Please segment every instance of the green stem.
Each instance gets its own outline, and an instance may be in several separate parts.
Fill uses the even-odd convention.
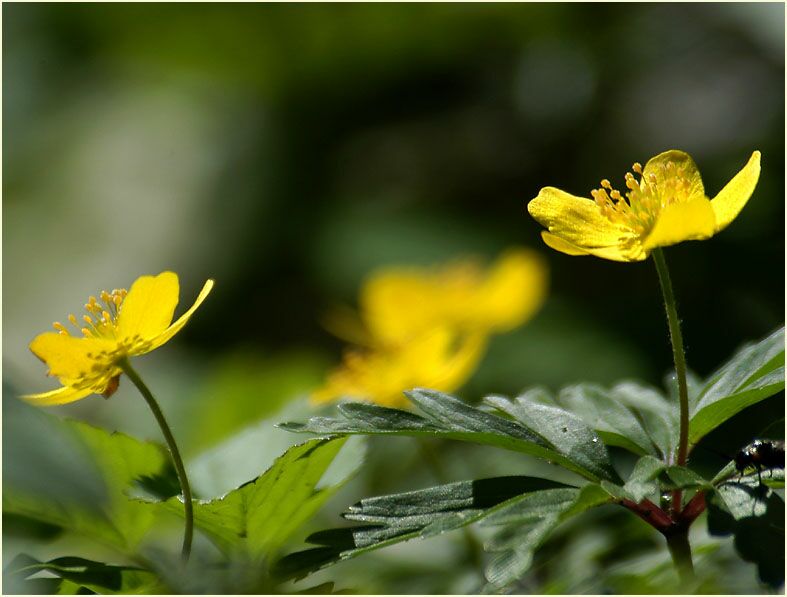
[[[680,415],[680,431],[677,458],[677,464],[682,466],[686,463],[688,451],[689,411],[685,353],[680,325],[677,312],[676,303],[666,262],[662,250],[657,248],[652,253],[661,286],[668,323],[678,384]],[[680,508],[680,503],[673,503],[674,508]]]
[[[193,534],[193,511],[191,491],[183,462],[173,435],[164,415],[153,395],[137,373],[132,367],[127,359],[122,359],[118,365],[138,389],[147,403],[158,423],[164,436],[174,464],[183,494],[185,519],[185,528],[182,549],[182,557],[185,563],[189,560]]]
[[[683,529],[680,531],[666,536],[668,548],[674,564],[677,569],[682,588],[686,588],[686,584],[694,581],[695,575],[690,545],[688,538],[688,529]]]

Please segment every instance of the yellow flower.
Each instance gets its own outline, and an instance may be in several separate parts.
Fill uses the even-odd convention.
[[[313,400],[320,402],[342,397],[371,400],[380,404],[400,406],[407,404],[401,392],[416,387],[429,387],[444,391],[457,390],[472,375],[485,352],[489,335],[510,330],[525,322],[539,309],[545,299],[547,283],[546,265],[540,255],[524,249],[513,249],[506,252],[487,270],[474,261],[461,261],[439,268],[399,267],[385,268],[371,276],[362,288],[360,299],[361,316],[343,313],[333,318],[330,326],[341,335],[367,348],[349,351],[340,367],[331,373],[325,386],[313,394]]]
[[[72,313],[68,319],[78,330],[81,324],[82,337],[72,336],[63,324],[56,322],[53,327],[58,331],[40,334],[30,344],[31,351],[49,367],[48,375],[56,376],[63,386],[48,392],[23,396],[28,401],[41,406],[70,403],[94,393],[108,397],[116,391],[121,370],[117,363],[126,358],[147,353],[166,343],[184,326],[212,289],[214,280],[207,280],[192,307],[171,324],[178,300],[179,284],[177,275],[171,272],[164,272],[156,276],[142,276],[133,283],[130,291],[116,289],[111,293],[104,291],[100,293],[100,301],[91,296],[85,307],[87,312],[80,323]]]
[[[397,407],[408,406],[402,391],[417,387],[427,387],[447,392],[454,391],[463,385],[476,368],[486,346],[486,337],[480,334],[458,337],[456,333],[445,327],[432,330],[400,346],[391,349],[351,350],[345,353],[343,364],[329,375],[325,385],[311,395],[314,402],[327,402],[340,398],[371,401],[386,406]]]
[[[545,298],[547,286],[547,274],[545,262],[536,252],[518,248],[508,250],[486,270],[473,260],[459,261],[440,268],[412,267],[389,267],[374,273],[363,286],[360,295],[360,309],[369,344],[385,346],[402,343],[437,326],[445,326],[467,333],[485,333],[509,331],[525,322],[540,308]]]
[[[700,240],[709,238],[729,225],[743,208],[755,189],[760,173],[760,151],[755,151],[743,169],[711,200],[706,196],[699,172],[691,157],[683,151],[669,150],[650,159],[643,170],[639,164],[634,164],[633,171],[640,176],[639,182],[631,172],[626,174],[625,183],[628,190],[624,196],[605,179],[601,181],[601,187],[591,192],[593,200],[577,197],[553,187],[545,187],[528,205],[528,212],[549,230],[541,231],[544,242],[552,248],[570,255],[591,255],[617,261],[642,261],[655,248],[671,245],[687,240]]]

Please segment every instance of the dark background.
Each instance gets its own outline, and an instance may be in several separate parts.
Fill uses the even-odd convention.
[[[376,267],[393,263],[435,263],[472,254],[492,258],[512,244],[536,248],[550,261],[551,293],[543,310],[523,328],[495,339],[482,366],[460,395],[473,401],[490,392],[513,394],[536,383],[556,388],[583,379],[607,384],[631,376],[659,386],[672,361],[653,263],[622,264],[559,254],[543,245],[525,204],[548,184],[585,197],[605,177],[620,185],[631,164],[672,148],[688,151],[697,163],[712,198],[758,148],[763,153],[761,181],[748,205],[730,227],[711,240],[667,248],[691,369],[704,378],[744,343],[765,336],[784,321],[784,5],[777,4],[4,4],[3,9],[3,351],[5,380],[19,392],[46,390],[42,366],[26,349],[29,341],[101,289],[128,286],[138,275],[172,269],[181,275],[183,308],[209,276],[218,281],[212,295],[173,345],[139,361],[142,371],[178,424],[186,451],[193,454],[317,386],[344,346],[320,325],[325,313],[336,304],[354,304],[361,281]],[[126,384],[110,402],[92,398],[53,411],[155,439],[148,414]],[[781,395],[735,418],[711,444],[728,455],[784,412]]]

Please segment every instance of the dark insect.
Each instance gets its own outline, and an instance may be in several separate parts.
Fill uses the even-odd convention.
[[[785,460],[784,441],[762,439],[758,439],[740,450],[735,456],[734,460],[736,469],[741,476],[747,468],[752,467],[756,468],[760,485],[762,482],[761,475],[761,471],[776,468],[784,469],[785,465]]]

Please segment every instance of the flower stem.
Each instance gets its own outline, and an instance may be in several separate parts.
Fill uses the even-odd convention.
[[[688,399],[688,391],[686,377],[686,363],[682,335],[673,291],[668,269],[662,250],[658,248],[652,252],[662,291],[668,323],[678,384],[680,417],[680,431],[677,458],[677,464],[681,466],[685,465],[687,459],[688,447],[689,408]],[[673,503],[674,508],[680,509],[680,503]]]
[[[688,444],[689,411],[685,353],[676,304],[668,269],[662,250],[658,247],[652,253],[661,286],[667,318],[678,385],[680,422],[679,441],[677,457],[677,465],[684,466],[687,460]],[[682,583],[694,580],[694,572],[691,549],[688,538],[688,525],[683,524],[678,531],[666,535],[668,548]],[[676,521],[682,512],[682,491],[678,489],[672,493],[672,516]]]
[[[669,551],[678,573],[682,588],[686,589],[686,583],[694,582],[695,576],[690,545],[688,537],[688,529],[686,528],[678,532],[667,535],[667,543]]]
[[[138,389],[147,403],[158,423],[164,436],[172,458],[183,494],[185,519],[185,528],[182,549],[182,557],[184,562],[188,561],[190,555],[193,533],[193,511],[191,491],[183,462],[173,435],[164,415],[153,395],[137,373],[132,367],[127,359],[122,359],[118,365]]]

